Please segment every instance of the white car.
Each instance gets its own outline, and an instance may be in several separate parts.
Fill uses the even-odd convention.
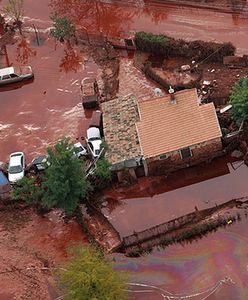
[[[87,136],[86,140],[88,145],[88,147],[93,157],[95,158],[99,156],[101,149],[102,140],[101,139],[100,131],[98,128],[94,127],[90,127],[87,131]]]
[[[30,66],[24,66],[22,67],[11,67],[0,69],[0,86],[12,83],[20,82],[21,81],[33,78],[34,76],[32,69]]]
[[[10,157],[8,171],[8,180],[11,182],[9,183],[14,183],[24,177],[25,165],[25,157],[23,152],[17,152],[10,154]]]
[[[79,142],[77,143],[75,143],[74,146],[74,155],[79,158],[86,155],[87,153],[87,149]]]

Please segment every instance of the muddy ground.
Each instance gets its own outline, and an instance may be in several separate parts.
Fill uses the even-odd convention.
[[[45,300],[54,299],[57,295],[53,273],[58,265],[67,258],[66,248],[72,243],[88,242],[76,221],[72,220],[67,224],[64,222],[60,211],[54,211],[43,217],[38,216],[31,208],[22,209],[12,206],[0,211],[1,224],[0,225],[0,276],[1,286],[0,299],[5,300],[18,299],[36,299]]]

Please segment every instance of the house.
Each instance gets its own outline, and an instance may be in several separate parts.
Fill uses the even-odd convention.
[[[111,169],[119,173],[124,170],[128,170],[131,175],[135,173],[137,176],[146,175],[155,175],[162,174],[205,161],[217,154],[222,152],[222,135],[215,109],[214,104],[212,103],[201,105],[198,98],[196,89],[189,89],[167,95],[137,102],[133,95],[129,95],[123,98],[116,99],[102,104],[103,116],[103,121],[105,140],[108,146],[106,157],[112,165]]]
[[[128,170],[131,176],[135,178],[136,176],[135,171],[141,163],[142,159],[138,136],[135,123],[139,121],[139,116],[137,102],[135,96],[130,94],[122,97],[102,103],[101,107],[103,114],[103,128],[105,141],[107,145],[106,157],[111,165],[111,170],[117,173],[119,180],[123,170]]]
[[[196,89],[189,89],[173,93],[165,96],[139,102],[138,104],[140,121],[136,123],[137,130],[145,172],[146,175],[161,174],[166,170],[189,166],[198,162],[206,160],[214,154],[222,150],[222,143],[221,139],[222,135],[215,109],[214,104],[210,103],[202,105],[199,103]]]

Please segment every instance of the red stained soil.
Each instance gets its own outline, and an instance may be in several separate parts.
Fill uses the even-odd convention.
[[[76,221],[72,220],[66,225],[60,216],[60,212],[56,211],[50,213],[44,217],[39,217],[30,210],[20,211],[11,211],[7,212],[0,212],[1,220],[0,229],[0,237],[1,241],[0,248],[0,271],[1,288],[4,293],[0,295],[0,299],[38,299],[43,300],[54,299],[57,294],[54,280],[52,276],[55,267],[67,257],[66,248],[73,243],[77,243],[88,242]]]

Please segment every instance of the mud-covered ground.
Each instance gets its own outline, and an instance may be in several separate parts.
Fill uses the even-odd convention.
[[[0,299],[4,300],[19,299],[25,300],[36,299],[45,300],[54,299],[57,294],[53,273],[60,263],[64,261],[67,256],[66,248],[75,243],[83,243],[88,242],[86,238],[78,224],[73,219],[66,225],[59,211],[54,211],[48,214],[44,217],[41,217],[28,208],[22,210],[9,207],[9,209],[0,211],[1,224],[0,225],[0,276],[1,286]]]

